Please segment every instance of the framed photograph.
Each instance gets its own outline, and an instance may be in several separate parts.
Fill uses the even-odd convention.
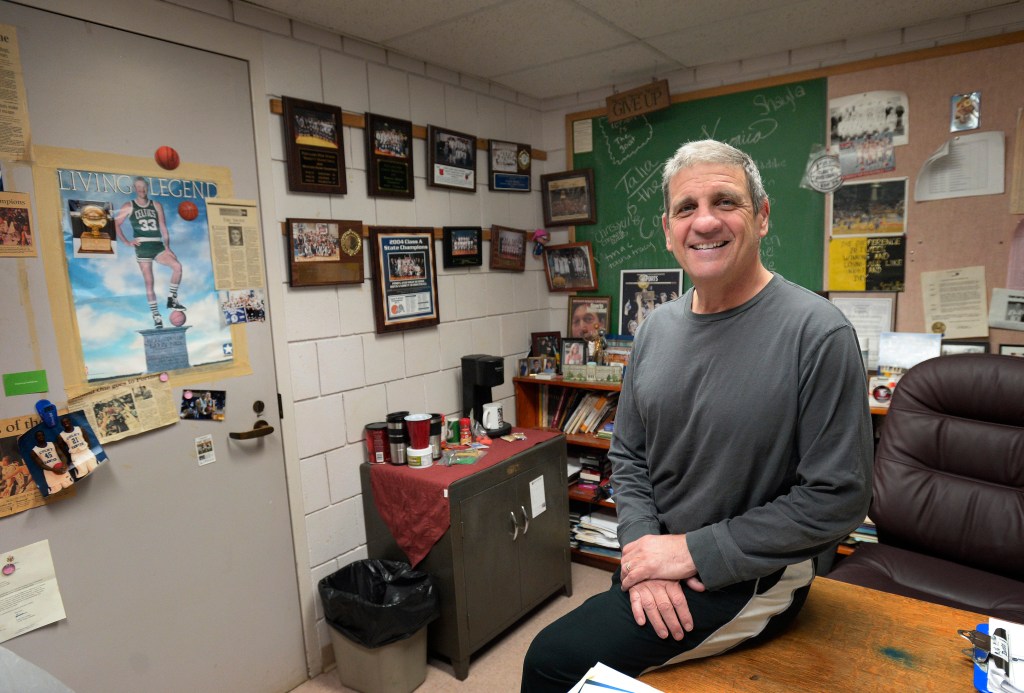
[[[865,368],[871,372],[878,368],[878,352],[881,334],[895,331],[897,294],[889,292],[845,292],[829,291],[827,297],[847,318],[855,329],[862,347],[867,346],[868,357]]]
[[[566,334],[568,338],[587,340],[596,339],[599,335],[599,330],[605,330],[607,336],[609,332],[609,319],[611,312],[611,296],[569,296],[568,301],[568,321]]]
[[[567,365],[586,365],[588,354],[588,346],[586,341],[582,339],[567,338],[562,340],[561,355],[561,361],[563,368]]]
[[[286,221],[289,255],[289,282],[292,287],[346,284],[361,284],[364,280],[364,253],[361,221],[350,221],[315,219],[290,219]]]
[[[443,230],[442,240],[443,264],[445,268],[476,266],[482,266],[482,227],[451,227],[445,226]]]
[[[596,211],[593,169],[579,169],[560,173],[545,174],[540,177],[543,208],[544,223],[546,227],[591,224],[596,224]]]
[[[543,373],[544,369],[543,359],[540,357],[528,357],[527,359],[528,367],[528,371],[527,375],[534,375]]]
[[[896,236],[904,236],[907,226],[906,216],[908,193],[908,178],[894,178],[855,182],[846,182],[832,194],[832,211],[831,234],[833,238]]]
[[[516,375],[519,377],[525,377],[530,374],[529,365],[529,361],[528,357],[518,358],[517,365],[517,371]]]
[[[377,334],[438,325],[439,312],[433,232],[432,228],[400,227],[370,227],[370,244],[372,253],[374,309]]]
[[[282,100],[288,187],[290,191],[316,193],[343,194],[347,192],[344,151],[342,136],[342,113],[339,107],[284,96]]]
[[[545,247],[544,254],[547,280],[550,291],[592,291],[597,289],[596,269],[593,250],[590,241],[557,245],[549,245]]]
[[[491,230],[490,261],[490,269],[525,271],[526,245],[527,231],[498,226],[492,226]]]
[[[471,192],[476,193],[476,140],[474,136],[430,125],[428,125],[427,138],[428,163],[427,182],[430,186]]]
[[[491,191],[531,192],[531,186],[532,150],[529,144],[490,140],[488,144],[488,186]]]
[[[677,298],[682,295],[683,271],[676,269],[622,270],[620,274],[619,327],[618,333],[625,335],[634,336],[642,323],[651,312],[659,306]]]
[[[944,356],[969,353],[989,353],[989,345],[987,341],[974,340],[944,339],[941,342],[941,356]]]
[[[540,357],[549,357],[553,358],[560,355],[561,351],[561,336],[560,332],[550,331],[548,332],[535,332],[531,333],[531,356]]]
[[[365,132],[367,151],[368,195],[376,197],[414,198],[413,161],[413,141],[412,122],[370,113],[365,114]]]
[[[999,354],[1003,355],[1019,357],[1024,357],[1024,344],[1001,344],[999,348]]]

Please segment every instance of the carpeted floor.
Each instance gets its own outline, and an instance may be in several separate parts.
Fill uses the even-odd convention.
[[[451,666],[445,661],[429,659],[425,682],[416,689],[417,693],[446,693],[453,690],[462,693],[485,693],[518,691],[520,685],[522,661],[533,638],[544,626],[576,607],[592,595],[605,590],[609,587],[611,575],[609,571],[572,563],[573,595],[570,599],[556,594],[517,625],[474,655],[470,664],[469,675],[465,681],[459,681],[454,677]],[[294,689],[291,693],[338,693],[352,691],[341,685],[337,671],[333,668]]]

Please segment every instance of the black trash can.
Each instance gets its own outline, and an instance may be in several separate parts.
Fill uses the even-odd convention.
[[[439,615],[438,597],[429,575],[422,571],[412,569],[409,563],[379,559],[366,559],[349,564],[319,582],[318,589],[329,626],[341,685],[366,693],[409,693],[422,683],[426,674],[426,625]]]

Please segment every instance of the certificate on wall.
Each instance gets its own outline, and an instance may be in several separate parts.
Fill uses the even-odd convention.
[[[925,327],[929,332],[941,334],[947,339],[956,339],[968,337],[988,337],[986,302],[985,268],[981,266],[969,267],[921,273]]]
[[[65,612],[56,577],[48,540],[44,540],[25,547],[0,552],[0,643],[4,642],[25,633],[66,618]]]
[[[432,228],[384,227],[370,227],[370,238],[373,272],[374,313],[377,333],[382,333],[437,325],[439,321],[439,307],[437,297],[436,263]]]
[[[866,366],[867,370],[877,370],[880,339],[882,332],[891,332],[895,329],[896,293],[845,293],[829,292],[829,300],[843,312],[854,328],[863,348],[867,346],[868,358]]]

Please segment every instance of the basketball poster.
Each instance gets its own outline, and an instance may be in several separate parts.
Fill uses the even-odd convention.
[[[87,382],[214,364],[231,360],[231,332],[221,319],[211,256],[206,198],[218,195],[216,182],[102,171],[57,168],[65,255]]]

